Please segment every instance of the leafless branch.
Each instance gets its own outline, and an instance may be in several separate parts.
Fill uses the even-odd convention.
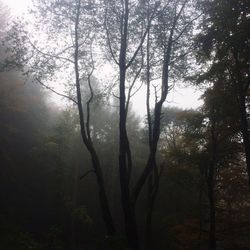
[[[169,66],[173,66],[171,65],[175,64],[175,62],[182,58],[183,58],[191,52],[189,51],[186,52],[174,58],[174,60],[172,60],[169,62]]]
[[[86,104],[87,106],[87,110],[86,127],[87,134],[89,141],[90,139],[90,127],[89,122],[90,124],[90,104],[93,99],[94,93],[93,94],[93,89],[91,83],[91,77],[94,71],[94,63],[92,51],[92,45],[91,48],[91,61],[92,67],[91,71],[88,75],[88,85],[90,92],[90,97]]]
[[[79,103],[71,97],[64,94],[58,92],[52,88],[45,84],[39,79],[35,79],[38,83],[47,89],[56,94],[59,96],[66,98],[71,101],[75,104],[77,105]]]
[[[141,88],[143,86],[143,82],[142,81],[140,85],[132,94],[131,92],[131,97],[133,97]]]
[[[121,98],[113,93],[112,94],[115,98],[119,99]]]
[[[126,115],[127,117],[128,109],[131,97],[135,95],[139,90],[141,88],[142,84],[140,86],[134,93],[131,93],[135,84],[135,83],[139,76],[143,67],[144,63],[144,57],[143,52],[141,49],[142,57],[141,64],[139,69],[136,73],[132,83],[129,88],[127,101],[126,104],[125,108],[126,112]]]
[[[157,91],[158,93],[157,89],[157,85],[153,85],[154,89],[155,99],[155,105],[158,101],[158,98]]]
[[[106,32],[107,38],[107,42],[112,58],[117,65],[119,65],[119,63],[115,57],[112,47],[111,43],[110,38],[109,30],[107,24],[107,11],[106,9],[105,14],[104,27]]]
[[[175,19],[176,19],[176,22],[179,20],[180,16],[182,13],[182,12],[184,9],[186,5],[189,0],[185,0],[181,7],[181,8],[177,15]]]
[[[171,1],[172,0],[168,0],[168,1],[160,11],[159,13],[163,13],[169,5]]]
[[[60,52],[59,54],[53,55],[42,51],[33,44],[35,43],[31,43],[33,42],[28,38],[29,42],[34,49],[39,53],[47,57],[49,57],[63,60],[67,61],[71,63],[74,63],[74,61],[68,58],[60,56],[60,54],[61,54],[64,52]]]
[[[89,170],[81,176],[80,179],[81,180],[91,173],[95,173],[95,170]]]
[[[178,40],[186,30],[188,27],[189,26],[201,16],[204,14],[202,13],[200,13],[200,14],[188,22],[185,26],[180,32],[176,38],[174,40],[173,38],[173,42],[174,44],[177,40],[178,42]]]
[[[152,142],[152,121],[150,109],[150,32],[149,30],[147,37],[147,44],[146,48],[147,52],[147,57],[146,62],[147,60],[146,67],[146,82],[147,86],[146,97],[146,104],[147,114],[148,132],[148,138],[149,148],[151,148]]]
[[[155,4],[155,7],[150,18],[149,17],[149,21],[146,29],[143,35],[139,44],[132,57],[126,66],[126,69],[129,68],[135,59],[143,44],[147,34],[150,28],[151,24],[152,21],[155,15],[156,10],[158,6],[158,4]]]

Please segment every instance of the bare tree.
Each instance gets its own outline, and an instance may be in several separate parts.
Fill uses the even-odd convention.
[[[14,45],[10,60],[11,66],[21,66],[25,73],[32,75],[34,80],[53,92],[69,100],[77,106],[82,140],[91,157],[93,169],[87,171],[83,177],[90,173],[95,173],[98,185],[100,205],[108,236],[115,236],[115,228],[109,205],[101,164],[93,142],[90,123],[91,117],[91,104],[95,96],[91,81],[98,59],[94,57],[97,39],[96,34],[101,34],[100,23],[100,17],[103,18],[103,23],[109,54],[105,56],[110,58],[117,67],[119,78],[119,169],[122,205],[124,216],[126,237],[128,247],[135,250],[139,249],[139,242],[136,221],[136,205],[139,195],[147,180],[149,180],[147,227],[148,248],[151,249],[151,231],[153,208],[159,185],[159,178],[162,171],[162,165],[157,162],[157,148],[161,130],[162,108],[173,83],[179,75],[183,75],[185,59],[189,51],[189,42],[185,37],[192,27],[192,23],[197,17],[191,19],[191,1],[186,0],[166,1],[158,1],[106,0],[95,3],[91,1],[74,0],[70,1],[64,0],[53,1],[37,0],[37,11],[34,12],[38,25],[25,31],[22,25],[17,22],[9,34],[8,38]],[[146,160],[145,166],[134,186],[130,183],[133,169],[133,159],[126,125],[129,105],[132,97],[139,88],[135,83],[145,79],[144,74],[146,74],[147,94],[147,109],[149,153]],[[60,92],[50,84],[56,81],[60,82],[67,86],[67,92]],[[150,88],[155,87],[155,104],[152,111],[150,105]],[[88,89],[89,97],[83,100],[83,88]],[[153,78],[157,78],[156,85],[152,84]],[[146,69],[144,60],[146,54]]]
[[[108,235],[111,236],[115,234],[115,229],[113,219],[111,215],[101,164],[92,139],[90,123],[91,117],[91,106],[94,96],[91,79],[95,68],[95,64],[93,56],[93,49],[95,37],[95,22],[94,18],[96,10],[94,5],[88,1],[84,2],[80,0],[68,1],[64,0],[58,1],[47,1],[41,0],[37,2],[36,10],[33,13],[37,21],[40,25],[36,24],[30,29],[31,31],[24,30],[24,26],[20,23],[16,22],[9,34],[8,38],[14,45],[8,66],[21,67],[25,74],[29,74],[33,80],[58,95],[67,99],[77,106],[79,117],[79,121],[82,140],[90,155],[92,163],[93,169],[85,173],[87,174],[91,172],[95,174],[99,192],[99,199],[103,218]],[[58,91],[52,84],[56,81],[67,87],[67,91],[63,92]],[[83,90],[88,89],[89,95],[84,101],[83,98]]]
[[[154,202],[159,185],[160,170],[156,160],[157,148],[160,134],[161,116],[162,107],[167,97],[170,88],[169,79],[173,79],[177,71],[174,65],[180,66],[180,61],[187,55],[189,51],[182,51],[183,45],[182,39],[192,27],[192,23],[197,17],[193,19],[187,17],[185,10],[188,5],[188,1],[163,2],[151,1],[134,2],[126,0],[115,3],[114,1],[104,1],[105,5],[105,27],[108,47],[110,52],[111,58],[118,66],[119,78],[120,137],[119,154],[119,161],[121,192],[128,245],[131,249],[139,249],[136,222],[135,208],[138,197],[147,179],[149,178],[149,197],[147,223],[147,236],[148,240],[147,244],[150,249],[151,241],[151,222]],[[147,40],[146,47],[147,60],[146,65],[147,105],[147,116],[149,133],[149,155],[144,169],[133,188],[131,188],[130,182],[132,167],[132,161],[130,145],[126,129],[126,101],[130,100],[130,91],[126,94],[126,83],[131,72],[131,68],[138,63],[138,57],[142,57],[139,52],[144,46],[145,40]],[[160,72],[162,72],[160,83],[158,86],[160,93],[155,93],[155,104],[152,116],[149,102],[151,83],[150,70],[154,67],[155,72],[161,68]],[[154,58],[158,57],[157,68],[154,61],[150,59],[150,50],[153,43],[157,48],[153,56]],[[150,42],[150,30],[154,26],[153,33],[154,41]],[[132,24],[137,21],[136,27]],[[114,19],[119,21],[117,25]],[[146,7],[141,5],[146,3]]]

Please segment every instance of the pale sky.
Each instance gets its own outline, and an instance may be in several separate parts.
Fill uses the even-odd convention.
[[[23,12],[27,10],[27,7],[31,4],[32,0],[0,0],[1,1],[10,8],[12,14],[15,15],[19,15],[23,13]]]
[[[174,106],[185,109],[192,108],[196,108],[202,105],[202,101],[200,100],[199,100],[201,93],[201,91],[197,91],[194,87],[190,87],[186,88],[177,88],[174,90],[172,90],[168,96],[167,101],[164,106]],[[26,11],[28,7],[32,4],[32,0],[0,0],[10,8],[12,14],[15,15],[20,15]],[[141,116],[143,116],[146,114],[145,95],[145,89],[142,88],[132,99],[132,106],[134,111]],[[55,102],[58,103],[60,102],[60,98],[56,97],[53,97]]]
[[[175,90],[171,90],[164,105],[165,106],[171,106],[178,107],[184,109],[191,109],[189,108],[195,109],[201,106],[203,102],[199,99],[202,93],[202,92],[198,90],[193,87],[177,88],[176,86]],[[146,113],[146,101],[145,88],[143,91],[143,89],[135,95],[132,99],[132,106],[136,113],[141,114],[139,115],[144,116]],[[151,106],[153,109],[153,104],[151,100]]]

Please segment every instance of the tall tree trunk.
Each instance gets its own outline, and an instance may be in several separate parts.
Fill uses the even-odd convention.
[[[246,161],[248,176],[248,182],[250,188],[250,140],[248,123],[247,119],[246,102],[246,97],[244,92],[241,88],[240,90],[239,97],[239,101],[240,119],[241,133],[242,133],[244,148]]]
[[[148,141],[149,149],[150,153],[152,149],[152,126],[150,104],[150,31],[149,29],[147,36],[147,42],[146,49],[147,53],[146,72],[146,81],[147,87],[146,102],[147,114],[148,134]],[[148,198],[147,209],[148,209],[146,219],[146,249],[149,250],[152,248],[152,218],[153,212],[154,198],[152,202],[153,181],[153,177],[152,173],[151,173],[148,179],[148,191],[147,189],[148,194],[146,195],[148,195],[147,200]],[[147,13],[147,22],[149,22],[149,13]],[[147,3],[149,9],[149,0]]]
[[[203,212],[203,198],[204,182],[204,171],[201,166],[200,169],[200,174],[199,191],[199,196],[198,200],[199,212],[199,236],[198,249],[201,249],[202,245],[202,237],[203,223],[204,219]]]
[[[243,139],[244,148],[246,161],[248,176],[248,180],[249,186],[250,188],[250,142],[249,127],[247,118],[246,99],[246,94],[248,90],[249,86],[249,82],[248,82],[244,84],[241,73],[241,69],[240,62],[238,56],[238,52],[236,47],[233,51],[234,58],[235,62],[235,73],[232,77],[232,81],[233,81],[238,92],[238,100],[240,116],[240,126]]]
[[[107,234],[111,236],[115,234],[115,229],[113,219],[111,214],[104,183],[104,179],[101,166],[99,160],[99,159],[92,142],[89,131],[89,123],[87,122],[85,126],[84,114],[82,104],[81,88],[80,84],[79,67],[78,62],[79,64],[79,55],[78,32],[79,20],[81,0],[78,0],[77,11],[76,15],[74,35],[75,45],[74,61],[75,71],[75,80],[77,96],[77,105],[78,109],[82,140],[85,145],[91,156],[92,164],[96,176],[99,193],[99,198],[103,219],[107,230]]]
[[[209,250],[216,250],[216,234],[215,209],[214,189],[214,180],[213,182],[214,176],[214,166],[212,163],[209,168],[210,168],[208,180],[208,189],[209,207],[210,224],[209,235]]]
[[[123,58],[120,57],[120,117],[119,128],[120,132],[119,155],[119,163],[120,181],[121,191],[122,205],[124,214],[125,224],[125,228],[128,246],[131,249],[135,250],[139,249],[138,235],[137,230],[136,222],[135,209],[134,205],[130,202],[129,178],[127,162],[127,145],[128,147],[127,141],[128,141],[127,137],[126,124],[125,93],[125,73],[126,75],[125,57]],[[125,53],[124,51],[121,52]]]
[[[110,236],[114,236],[115,234],[115,228],[109,205],[107,196],[106,191],[105,185],[104,184],[104,180],[101,167],[99,161],[99,160],[95,152],[96,151],[91,151],[92,161],[93,167],[95,170],[98,185],[99,193],[100,207],[101,205],[102,214],[107,231],[107,234]]]
[[[119,89],[120,93],[119,104],[119,171],[120,177],[121,195],[123,212],[124,212],[125,227],[128,249],[139,250],[139,245],[137,229],[134,203],[131,202],[130,195],[129,185],[130,169],[129,163],[130,151],[126,127],[126,96],[125,92],[126,70],[127,68],[126,63],[127,41],[128,32],[128,28],[129,8],[128,9],[129,1],[125,0],[124,3],[124,13],[122,22],[123,30],[121,37],[121,41],[119,61],[119,69],[120,75]]]
[[[153,207],[153,203],[151,202],[152,198],[151,196],[153,189],[153,178],[152,174],[151,174],[148,179],[148,184],[147,205],[147,209],[146,226],[146,249],[149,250],[152,248],[152,219]]]
[[[76,165],[75,164],[74,175],[73,185],[72,202],[72,212],[77,208],[78,191],[79,175],[79,170],[78,161]],[[76,232],[75,223],[75,219],[73,215],[74,214],[72,214],[71,219],[71,244],[72,250],[75,250],[76,248]]]
[[[152,221],[154,209],[155,202],[159,187],[160,176],[162,172],[163,168],[163,165],[159,174],[158,171],[158,170],[156,165],[155,164],[154,171],[149,177],[148,182],[148,208],[146,220],[146,248],[147,250],[151,250],[153,249],[152,244],[153,234],[152,225]]]
[[[207,181],[208,189],[209,209],[210,224],[209,235],[209,250],[216,250],[216,221],[215,212],[216,214],[215,207],[215,194],[214,190],[215,184],[215,180],[216,176],[215,176],[217,160],[217,142],[216,127],[216,123],[215,119],[212,114],[212,117],[210,118],[211,126],[211,154],[211,158],[210,163],[208,167],[208,172]]]

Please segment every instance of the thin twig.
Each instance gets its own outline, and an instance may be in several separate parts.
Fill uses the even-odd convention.
[[[156,10],[158,6],[158,4],[155,4],[155,7],[151,16],[149,20],[148,25],[143,35],[139,44],[132,57],[126,66],[126,69],[129,68],[135,59],[137,55],[143,44],[147,34],[150,28],[152,20],[153,20]]]
[[[106,33],[107,37],[107,41],[108,45],[112,58],[115,62],[118,66],[119,64],[119,63],[115,57],[113,50],[111,45],[110,36],[107,24],[107,11],[106,9],[105,14],[104,26]]]
[[[95,173],[95,170],[89,170],[81,176],[80,179],[81,180],[87,176],[87,175],[91,173]]]
[[[128,109],[131,97],[135,95],[140,89],[142,85],[142,83],[140,86],[135,92],[131,94],[132,91],[136,81],[138,78],[140,74],[144,64],[144,56],[142,51],[142,58],[140,67],[138,71],[137,71],[132,83],[130,87],[129,86],[128,96],[125,109],[126,111],[126,115],[127,117]]]
[[[38,83],[47,89],[56,94],[59,96],[63,97],[68,99],[77,105],[78,103],[76,100],[71,97],[64,94],[58,92],[52,88],[45,84],[40,80],[39,79],[35,79]]]
[[[201,16],[204,14],[202,13],[200,13],[200,14],[188,22],[182,30],[174,40],[173,38],[173,43],[175,43],[182,35],[185,31],[189,25],[190,25]]]
[[[54,55],[50,54],[47,53],[42,51],[34,45],[30,39],[28,38],[31,45],[37,52],[47,57],[55,58],[58,59],[65,60],[71,63],[73,63],[75,62],[71,60],[71,59],[60,56],[58,56],[62,53],[64,52],[60,52],[59,55]]]
[[[112,96],[113,96],[118,99],[120,99],[120,97],[116,95],[113,93],[112,92]]]

